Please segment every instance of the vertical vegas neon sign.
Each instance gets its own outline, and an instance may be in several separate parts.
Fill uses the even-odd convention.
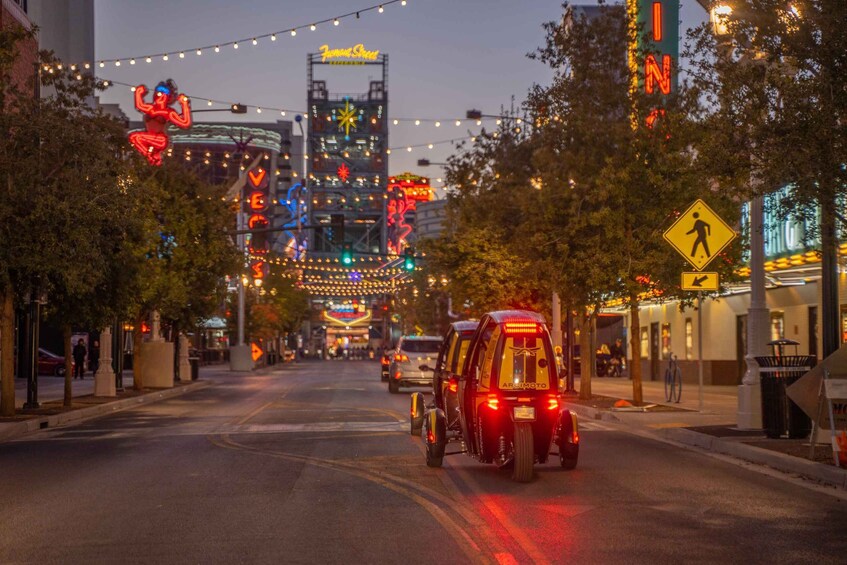
[[[679,53],[679,0],[627,0],[627,13],[631,25],[636,26],[637,32],[634,44],[630,45],[629,56],[629,64],[634,77],[633,89],[646,94],[669,95],[677,90],[677,65]],[[661,112],[657,109],[646,119],[649,126]]]
[[[269,185],[269,176],[264,168],[258,167],[247,172],[248,179],[247,186],[248,191],[246,200],[244,204],[248,217],[247,226],[251,232],[249,237],[248,250],[251,257],[250,264],[250,273],[254,280],[262,280],[265,276],[268,267],[265,258],[268,252],[269,242],[267,229],[269,226],[268,213]]]

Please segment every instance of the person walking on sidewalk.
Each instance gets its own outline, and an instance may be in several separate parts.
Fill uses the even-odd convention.
[[[89,352],[89,367],[94,376],[99,368],[100,351],[99,340],[93,340],[91,348]]]
[[[73,347],[72,353],[74,361],[74,379],[78,378],[83,380],[85,369],[86,348],[84,339],[79,339],[77,344]]]

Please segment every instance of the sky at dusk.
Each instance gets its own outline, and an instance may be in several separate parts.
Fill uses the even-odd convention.
[[[543,22],[560,19],[563,10],[561,0],[408,0],[407,6],[389,5],[381,15],[375,11],[342,20],[339,26],[323,23],[316,31],[300,30],[295,37],[280,33],[275,43],[266,38],[253,47],[250,41],[215,52],[207,50],[197,57],[192,48],[288,29],[371,6],[379,0],[312,0],[296,2],[284,0],[95,0],[96,56],[98,60],[171,51],[170,60],[108,67],[96,71],[103,78],[129,83],[153,85],[165,78],[174,78],[181,91],[193,96],[193,108],[206,108],[205,99],[236,101],[249,105],[304,110],[306,105],[306,55],[325,43],[334,48],[363,44],[368,49],[388,54],[389,117],[446,119],[442,126],[403,124],[390,127],[389,146],[397,148],[466,136],[479,131],[475,124],[465,121],[458,127],[446,118],[462,118],[471,107],[493,115],[513,102],[520,103],[533,83],[548,83],[553,72],[525,56],[544,42]],[[450,143],[409,151],[393,150],[389,160],[390,174],[410,171],[436,178],[441,176],[441,167],[417,168],[419,157],[441,163],[454,151]],[[327,77],[330,92],[367,92],[369,77],[363,67],[335,68]],[[284,118],[265,109],[260,115],[252,108],[246,116],[223,113],[198,114],[198,121],[271,121]],[[137,118],[129,88],[117,86],[100,95],[103,103],[119,103],[132,120]],[[682,0],[680,35],[707,17],[695,0]],[[176,56],[184,49],[185,60]]]

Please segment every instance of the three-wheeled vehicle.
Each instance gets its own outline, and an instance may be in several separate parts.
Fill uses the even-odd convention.
[[[459,321],[451,323],[440,347],[436,363],[434,368],[424,365],[419,366],[422,371],[433,371],[433,398],[431,408],[438,408],[445,412],[447,422],[447,430],[457,431],[460,429],[458,399],[458,388],[459,384],[457,376],[461,371],[462,366],[471,339],[478,324],[478,321]],[[425,406],[424,395],[418,391],[411,395],[411,427],[410,431],[413,436],[420,436],[423,425]]]
[[[555,360],[551,339],[543,317],[533,311],[493,311],[482,317],[470,341],[461,372],[452,376],[458,383],[459,430],[449,429],[447,416],[442,408],[434,407],[426,411],[423,418],[423,437],[426,444],[426,464],[433,467],[441,466],[444,456],[456,453],[465,453],[481,462],[497,464],[500,468],[511,468],[513,480],[526,482],[532,479],[535,463],[546,463],[550,454],[557,455],[561,466],[569,470],[576,467],[579,449],[577,416],[560,405]],[[451,452],[446,451],[448,444],[462,445],[461,449]],[[553,444],[558,450],[551,454]],[[416,416],[414,403],[412,418]]]

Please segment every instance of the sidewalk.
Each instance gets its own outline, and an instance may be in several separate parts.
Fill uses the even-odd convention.
[[[659,405],[656,411],[628,411],[612,408],[601,399],[586,401],[565,397],[565,404],[584,419],[619,423],[635,433],[682,444],[767,466],[782,472],[798,475],[825,484],[847,489],[847,470],[832,465],[831,447],[817,446],[815,460],[808,460],[809,440],[767,439],[761,431],[743,431],[737,429],[737,388],[733,386],[703,386],[703,412],[698,411],[698,386],[685,385],[680,404],[669,404],[664,399],[664,382],[645,381],[642,385],[644,403]],[[595,378],[591,383],[593,395],[632,400],[632,382],[625,378]]]
[[[23,411],[22,407],[26,400],[26,379],[16,379],[15,386],[16,391],[15,400],[17,414],[10,418],[0,418],[0,442],[11,440],[40,429],[50,428],[79,422],[84,420],[187,393],[211,385],[209,378],[228,370],[228,365],[214,365],[200,368],[200,380],[196,381],[178,382],[173,388],[159,389],[150,389],[140,392],[133,389],[132,371],[123,371],[123,391],[118,391],[116,397],[106,398],[93,396],[94,380],[90,373],[82,380],[72,380],[73,407],[67,408],[62,405],[64,394],[64,379],[51,376],[38,376],[38,401],[41,407],[35,410]]]

